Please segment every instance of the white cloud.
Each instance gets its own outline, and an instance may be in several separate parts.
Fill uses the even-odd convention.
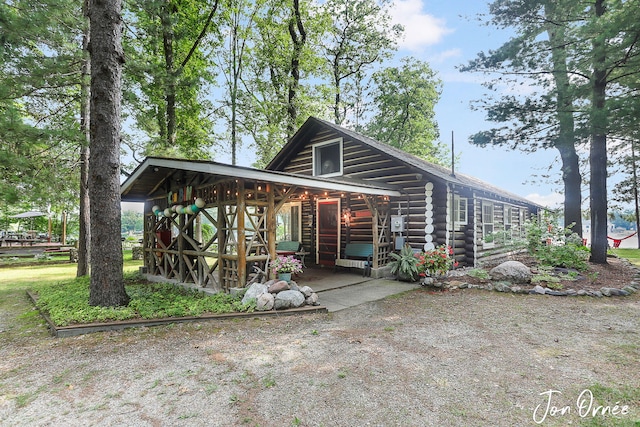
[[[394,24],[401,24],[405,28],[403,40],[399,43],[401,48],[407,49],[416,52],[420,51],[425,47],[439,43],[444,35],[454,31],[447,28],[444,19],[437,18],[422,11],[423,4],[421,0],[397,0],[390,11]]]
[[[526,196],[525,198],[533,202],[551,209],[561,208],[564,202],[564,196],[556,191],[546,195],[542,195],[538,193],[532,193]]]

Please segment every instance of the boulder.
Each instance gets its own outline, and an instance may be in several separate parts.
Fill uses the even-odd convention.
[[[257,299],[256,306],[256,311],[268,311],[273,309],[275,304],[275,298],[273,294],[269,293],[264,293],[259,295]]]
[[[290,288],[289,282],[282,280],[274,282],[270,287],[269,285],[269,289],[268,291],[273,294],[276,294],[283,291],[291,289]]]
[[[506,261],[492,269],[489,273],[491,278],[498,281],[508,281],[514,283],[530,283],[532,276],[531,269],[519,261]]]
[[[276,310],[301,307],[305,304],[305,298],[303,294],[297,291],[291,290],[286,290],[277,294],[275,298],[275,303],[274,305]]]
[[[257,299],[261,294],[268,293],[268,289],[266,285],[258,283],[253,283],[247,290],[242,300],[242,304],[246,304],[252,299]]]
[[[308,286],[304,286],[299,289],[299,290],[305,297],[309,297],[313,292],[312,288],[311,288]]]
[[[305,298],[305,304],[308,305],[316,306],[319,305],[319,298],[317,293],[313,292],[309,295],[309,296]]]

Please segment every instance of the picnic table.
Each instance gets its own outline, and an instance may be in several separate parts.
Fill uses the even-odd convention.
[[[26,245],[24,244],[29,244],[27,245],[32,246],[35,244],[44,242],[42,240],[34,239],[9,238],[7,238],[2,240],[2,245],[7,244],[7,246],[12,246],[12,243],[19,243],[21,247]]]

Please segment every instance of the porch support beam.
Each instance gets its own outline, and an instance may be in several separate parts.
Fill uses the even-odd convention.
[[[238,226],[237,234],[237,250],[238,258],[237,262],[238,286],[243,287],[246,283],[246,266],[247,262],[246,253],[246,241],[245,222],[246,204],[245,183],[244,179],[238,179],[237,188],[238,193],[237,198],[237,228]]]
[[[267,239],[269,258],[269,263],[276,259],[276,220],[275,197],[275,190],[274,185],[270,183],[266,185],[267,197],[267,218],[266,216]],[[268,265],[266,265],[267,271],[265,272],[269,277]]]
[[[373,250],[372,269],[377,269],[378,267],[379,240],[378,219],[379,215],[376,196],[371,196],[363,195],[364,200],[371,213],[372,219],[371,218],[372,226],[373,246]]]
[[[226,251],[226,238],[225,234],[226,224],[226,208],[223,202],[223,188],[222,184],[218,183],[215,186],[215,190],[218,197],[216,198],[217,212],[217,228],[218,256],[217,260],[218,268],[218,282],[225,291],[227,288],[224,279],[224,264],[222,256]]]

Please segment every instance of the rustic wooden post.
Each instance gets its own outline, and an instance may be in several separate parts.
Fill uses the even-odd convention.
[[[185,225],[185,219],[186,215],[180,213],[178,214],[179,222],[178,249],[178,269],[180,282],[185,282],[187,273],[187,267],[184,259],[185,241],[184,235],[185,231],[184,229]]]
[[[373,201],[368,202],[372,217],[371,221],[372,221],[373,248],[373,260],[372,269],[374,270],[378,268],[379,250],[379,238],[380,240],[378,224],[379,226],[379,215],[377,203],[377,196],[372,196]]]
[[[272,262],[276,256],[276,223],[275,200],[275,190],[273,184],[267,184],[266,190],[267,192],[267,215],[266,219],[267,231],[267,238],[269,258],[269,262]],[[270,272],[266,271],[268,277]],[[266,267],[268,271],[268,264]]]
[[[245,222],[246,200],[245,183],[243,179],[239,179],[237,184],[237,211],[236,215],[237,219],[237,261],[238,287],[243,287],[246,283],[246,267],[247,263],[246,256],[246,241]]]
[[[223,289],[227,288],[225,281],[225,264],[223,259],[223,255],[226,251],[226,236],[225,231],[226,227],[226,208],[224,200],[224,187],[220,184],[216,184],[215,189],[217,195],[216,199],[217,213],[217,232],[218,252],[217,250],[218,257],[217,261],[218,265],[218,282]]]

